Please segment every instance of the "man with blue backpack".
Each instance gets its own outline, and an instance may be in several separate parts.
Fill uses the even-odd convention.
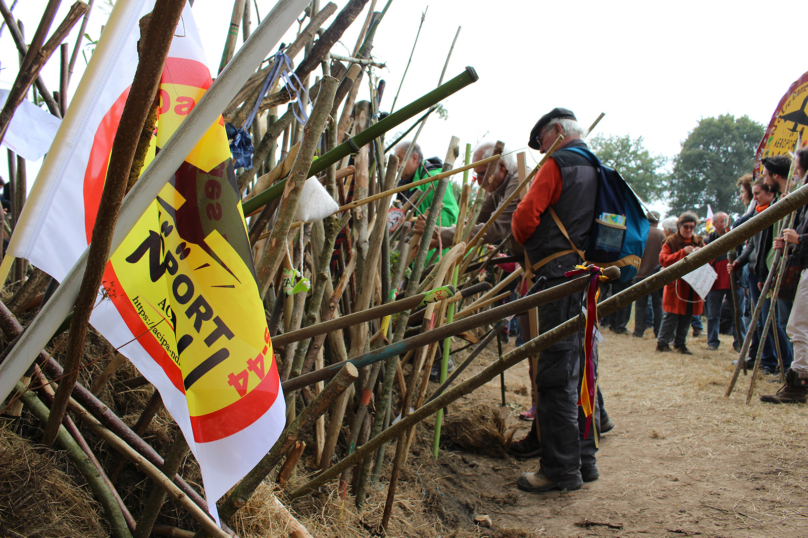
[[[615,265],[621,267],[621,281],[628,281],[636,275],[646,240],[649,224],[639,202],[619,175],[602,165],[582,139],[587,133],[570,109],[556,108],[541,117],[531,132],[529,146],[545,154],[561,134],[563,138],[558,148],[538,171],[529,190],[514,212],[512,226],[514,240],[524,247],[528,274],[546,278],[545,289],[568,281],[564,273],[587,260],[600,265]],[[590,424],[579,404],[580,380],[585,366],[582,334],[576,334],[558,342],[541,351],[536,371],[537,396],[536,415],[541,435],[540,470],[521,474],[516,485],[525,491],[578,490],[584,483],[598,479],[595,435],[601,430],[598,409],[593,410]],[[539,307],[539,327],[542,334],[579,315],[582,309],[583,291]],[[597,372],[597,349],[595,345],[591,365]]]

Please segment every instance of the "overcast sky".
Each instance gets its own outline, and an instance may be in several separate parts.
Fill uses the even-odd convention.
[[[799,29],[787,30],[788,20],[806,20],[806,2],[772,0],[766,3],[685,1],[670,3],[630,1],[602,2],[547,2],[504,0],[498,2],[430,0],[394,0],[377,34],[372,56],[388,67],[377,72],[388,82],[381,108],[389,111],[414,42],[422,12],[428,12],[396,109],[436,87],[455,33],[462,27],[446,73],[445,81],[457,75],[468,65],[475,68],[481,79],[443,102],[449,113],[448,121],[432,116],[419,140],[426,154],[444,157],[451,135],[473,144],[484,136],[503,140],[511,149],[525,148],[531,165],[541,155],[526,149],[530,130],[541,115],[558,105],[572,109],[581,123],[588,126],[601,111],[607,113],[595,132],[644,138],[646,146],[652,153],[675,156],[687,136],[701,118],[723,114],[746,115],[765,126],[789,85],[808,69],[798,58]],[[232,9],[232,1],[195,0],[194,11],[213,73],[218,67]],[[0,38],[0,88],[9,88],[17,72],[16,52],[7,28]],[[25,22],[27,39],[32,36],[47,0],[20,0],[14,13]],[[352,50],[367,11],[367,7],[333,51],[347,56]],[[96,0],[88,32],[96,40],[109,11],[105,0]],[[58,88],[58,58],[45,67],[44,76],[51,90]],[[71,92],[76,87],[85,62],[80,58],[71,83]],[[274,4],[274,0],[257,0],[262,18]],[[60,22],[72,2],[63,2],[56,20]],[[0,175],[8,175],[3,151]],[[253,0],[248,0],[252,6],[253,29],[257,23]],[[378,0],[375,10],[380,11],[386,0]],[[359,98],[367,98],[366,82]],[[72,49],[77,30],[68,39]],[[336,1],[341,10],[347,0]]]

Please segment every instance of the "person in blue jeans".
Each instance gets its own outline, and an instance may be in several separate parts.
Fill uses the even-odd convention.
[[[772,226],[751,238],[736,262],[727,265],[727,271],[736,271],[748,264],[748,279],[753,308],[761,298],[759,294],[768,273],[768,267],[766,262],[767,254],[771,249],[773,241],[773,231]],[[757,204],[755,210],[758,214],[768,208],[775,200],[775,194],[763,180],[757,180],[753,186],[753,195]],[[773,338],[767,337],[761,357],[761,366],[766,373],[775,373],[779,366]],[[762,315],[756,327],[749,351],[749,359],[755,360],[761,338],[763,324],[768,316],[770,299],[765,298]],[[775,327],[783,358],[783,364],[785,368],[789,367],[792,361],[791,348],[782,325],[786,322],[778,319]]]
[[[721,307],[725,298],[732,301],[729,273],[726,268],[728,264],[728,255],[724,253],[717,257],[711,264],[717,276],[712,288],[706,297],[708,343],[706,347],[710,350],[716,350],[720,347],[719,331]],[[728,215],[723,212],[718,212],[713,217],[714,230],[705,239],[705,244],[709,244],[722,236],[728,231],[727,227]],[[738,340],[733,323],[732,332],[735,338],[734,347],[738,346]]]

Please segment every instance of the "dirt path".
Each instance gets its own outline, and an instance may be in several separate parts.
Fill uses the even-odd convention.
[[[520,471],[535,470],[538,461],[520,462],[510,457],[495,458],[457,450],[444,450],[436,463],[430,455],[432,425],[423,426],[403,480],[421,493],[424,512],[437,515],[443,527],[430,529],[443,536],[474,531],[474,517],[488,514],[495,528],[479,531],[506,536],[613,536],[808,537],[808,487],[806,406],[766,406],[755,397],[749,406],[744,404],[749,378],[742,376],[731,399],[723,398],[732,370],[732,338],[724,335],[720,351],[707,351],[705,336],[688,341],[694,356],[654,353],[655,341],[649,334],[643,340],[608,333],[601,349],[601,384],[608,411],[617,427],[602,439],[598,460],[601,477],[575,493],[528,494],[517,489],[514,482]],[[506,373],[508,408],[500,407],[500,387],[498,378],[449,408],[450,416],[466,412],[473,406],[486,405],[506,416],[506,426],[519,426],[515,439],[523,437],[529,425],[516,417],[529,403],[528,365],[524,362]],[[757,394],[776,391],[779,386],[767,375],[758,380]],[[473,372],[495,359],[493,353],[487,351]]]

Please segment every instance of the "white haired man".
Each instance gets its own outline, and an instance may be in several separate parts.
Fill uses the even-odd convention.
[[[729,274],[727,270],[728,256],[724,253],[717,257],[711,264],[717,274],[717,278],[707,295],[705,303],[707,311],[708,350],[716,350],[720,347],[719,330],[721,309],[724,299],[732,300]],[[717,212],[713,216],[714,231],[710,232],[704,240],[705,244],[709,244],[724,235],[728,230],[728,214],[724,212]],[[740,351],[740,343],[739,338],[736,334],[734,322],[731,329],[734,336],[733,346],[736,351]]]
[[[401,186],[436,175],[442,171],[442,161],[437,157],[432,157],[424,160],[423,152],[417,143],[406,141],[398,144],[394,151],[400,162],[404,162],[406,154],[412,146],[410,157],[404,165],[399,185]],[[439,217],[438,224],[444,226],[456,224],[459,211],[458,205],[451,188],[447,188],[444,195],[443,204]],[[400,193],[399,197],[410,198],[416,189],[423,192],[417,203],[417,208],[424,216],[431,206],[435,191],[436,183],[428,183]]]
[[[492,164],[496,170],[488,183],[484,188],[486,193],[479,216],[472,232],[472,236],[477,233],[489,219],[512,194],[519,186],[516,158],[505,149],[501,159]],[[483,238],[483,243],[497,243],[505,238],[510,234],[512,216],[519,202],[519,197],[515,197],[487,230]],[[491,141],[484,141],[477,144],[473,150],[472,162],[476,162],[492,156],[495,143]],[[456,225],[439,227],[440,240],[444,246],[451,245],[454,239]],[[477,181],[481,184],[489,164],[483,164],[473,169]],[[419,217],[414,224],[415,233],[423,233],[425,222],[424,217]],[[438,247],[438,229],[431,241],[430,248]]]
[[[512,223],[514,239],[525,248],[536,277],[546,277],[548,288],[566,281],[564,273],[583,261],[570,248],[570,242],[579,250],[585,248],[595,216],[595,205],[599,179],[598,171],[588,158],[571,149],[588,150],[582,138],[587,132],[577,121],[572,111],[556,107],[539,120],[531,132],[529,146],[543,153],[547,152],[559,135],[564,135],[562,145],[538,172],[531,187],[514,213]],[[597,449],[592,431],[585,435],[586,420],[578,404],[581,370],[582,337],[577,334],[560,341],[541,351],[535,376],[537,388],[536,416],[541,434],[541,457],[539,471],[522,473],[516,482],[520,489],[533,492],[580,489],[584,481],[596,480],[599,476],[595,456]],[[581,314],[582,291],[539,307],[540,333],[548,331]],[[600,432],[599,412],[596,408],[591,418]],[[597,352],[592,357],[597,369]]]

